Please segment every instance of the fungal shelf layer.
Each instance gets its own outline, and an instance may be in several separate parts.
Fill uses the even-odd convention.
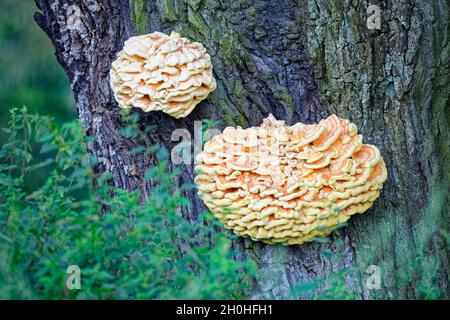
[[[216,136],[206,143],[203,151],[195,158],[198,164],[195,168],[197,175],[195,180],[199,195],[206,205],[223,224],[237,234],[267,243],[298,244],[325,236],[356,213],[362,213],[371,207],[374,200],[378,198],[383,184],[387,177],[387,172],[384,161],[378,149],[372,145],[365,144],[355,125],[334,115],[313,125],[298,123],[290,127],[270,115],[260,126],[246,129],[227,127],[222,134]]]
[[[133,107],[140,108],[146,112],[160,110],[176,118],[185,117],[190,114],[197,104],[208,96],[208,94],[216,88],[216,82],[212,73],[212,66],[209,55],[203,45],[197,42],[190,42],[187,38],[183,38],[173,31],[169,36],[159,31],[149,34],[131,37],[125,42],[123,50],[118,53],[117,59],[113,62],[110,72],[110,83],[116,100],[121,108],[129,109]]]

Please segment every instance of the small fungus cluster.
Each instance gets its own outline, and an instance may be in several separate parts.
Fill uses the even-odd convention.
[[[186,117],[200,101],[206,98],[208,94],[216,88],[216,82],[213,76],[210,57],[201,43],[191,42],[173,31],[169,36],[160,32],[153,33],[129,38],[125,43],[123,50],[118,53],[117,59],[113,62],[110,72],[110,82],[115,98],[118,102],[120,107],[127,109],[134,107],[140,108],[146,112],[160,110],[176,118]]]
[[[382,186],[387,177],[387,172],[384,161],[378,149],[374,145],[363,144],[363,137],[358,132],[357,127],[348,120],[341,119],[333,115],[313,125],[298,123],[290,127],[270,115],[260,126],[246,129],[229,127],[225,128],[222,134],[215,136],[205,144],[204,149],[196,158],[198,164],[195,168],[197,175],[195,179],[199,195],[206,205],[223,224],[237,234],[267,243],[300,244],[328,234],[356,213],[362,213],[371,207],[374,201],[379,197]]]

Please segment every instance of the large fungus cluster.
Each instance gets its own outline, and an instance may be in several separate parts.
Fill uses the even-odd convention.
[[[362,213],[371,207],[373,202],[379,197],[382,186],[387,177],[386,167],[378,149],[372,145],[365,144],[355,125],[334,115],[312,125],[298,123],[292,126],[286,126],[284,121],[278,121],[271,115],[263,121],[261,126],[246,129],[227,127],[222,134],[215,136],[205,144],[203,152],[197,156],[196,176],[195,180],[199,195],[206,205],[223,224],[237,234],[267,243],[298,244],[325,236],[356,213]]]
[[[110,81],[115,97],[120,107],[125,108],[137,107],[147,112],[156,110],[160,110],[176,118],[186,117],[200,101],[206,98],[210,92],[216,88],[216,82],[213,76],[210,57],[201,43],[191,42],[173,31],[169,36],[160,32],[148,34],[129,38],[125,43],[123,50],[118,53],[117,59],[113,62],[110,72]]]

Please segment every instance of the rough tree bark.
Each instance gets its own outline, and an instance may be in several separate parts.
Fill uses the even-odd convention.
[[[142,126],[156,124],[157,128],[148,134],[149,140],[172,149],[177,142],[171,141],[171,132],[178,128],[185,128],[192,132],[194,120],[209,119],[221,120],[223,125],[243,126],[257,125],[270,113],[290,124],[300,121],[312,124],[332,113],[352,120],[364,135],[365,141],[379,146],[386,161],[389,176],[380,198],[369,211],[350,220],[349,226],[333,235],[340,243],[311,243],[300,246],[270,246],[243,239],[235,240],[235,247],[259,263],[258,277],[249,292],[250,298],[308,298],[303,294],[292,294],[291,289],[297,285],[345,266],[359,266],[358,272],[347,280],[347,288],[359,298],[370,298],[370,293],[364,285],[367,276],[363,271],[371,264],[382,265],[382,289],[378,292],[381,297],[417,298],[414,280],[404,285],[391,277],[412,259],[406,252],[413,252],[422,211],[434,187],[448,180],[449,164],[450,81],[449,0],[420,0],[372,1],[381,7],[381,30],[369,30],[366,25],[368,1],[334,0],[284,0],[280,1],[182,0],[131,1],[123,0],[36,0],[40,12],[35,15],[36,20],[53,42],[57,58],[67,73],[77,102],[79,115],[88,136],[95,136],[96,140],[88,149],[101,160],[95,170],[113,172],[115,186],[128,189],[138,188],[147,196],[151,191],[151,182],[145,183],[141,173],[156,160],[149,155],[130,155],[126,152],[137,146],[135,141],[121,137],[117,131],[124,125],[109,85],[109,71],[111,63],[127,38],[138,33],[158,31],[169,33],[174,30],[204,44],[211,55],[218,88],[186,118],[177,120],[159,112],[142,115]],[[437,281],[448,299],[449,277],[448,248],[435,238],[429,251],[441,262]],[[187,215],[192,221],[205,208],[193,190],[185,195],[192,201]],[[177,184],[194,181],[193,166],[185,166]],[[343,253],[343,259],[337,262],[320,255],[323,249]],[[439,213],[448,219],[448,195]],[[373,254],[368,256],[358,254],[368,248]]]

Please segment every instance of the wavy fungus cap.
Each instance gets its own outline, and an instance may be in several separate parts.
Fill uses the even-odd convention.
[[[117,59],[113,62],[110,72],[110,83],[119,106],[126,109],[133,107],[140,108],[146,112],[160,110],[176,118],[185,117],[191,113],[195,106],[217,87],[212,72],[212,66],[209,55],[202,44],[189,41],[173,31],[169,36],[159,31],[149,34],[131,37],[125,42],[123,50],[118,53]]]
[[[334,115],[313,125],[298,123],[292,126],[286,126],[284,121],[277,121],[271,114],[260,126],[246,129],[227,127],[222,134],[215,136],[205,144],[204,149],[196,158],[198,164],[195,168],[197,175],[195,179],[199,195],[206,205],[225,226],[237,234],[267,243],[298,244],[325,236],[356,213],[362,213],[371,207],[374,200],[378,198],[383,184],[387,177],[387,169],[379,151],[375,146],[362,143],[362,138],[355,125]]]

